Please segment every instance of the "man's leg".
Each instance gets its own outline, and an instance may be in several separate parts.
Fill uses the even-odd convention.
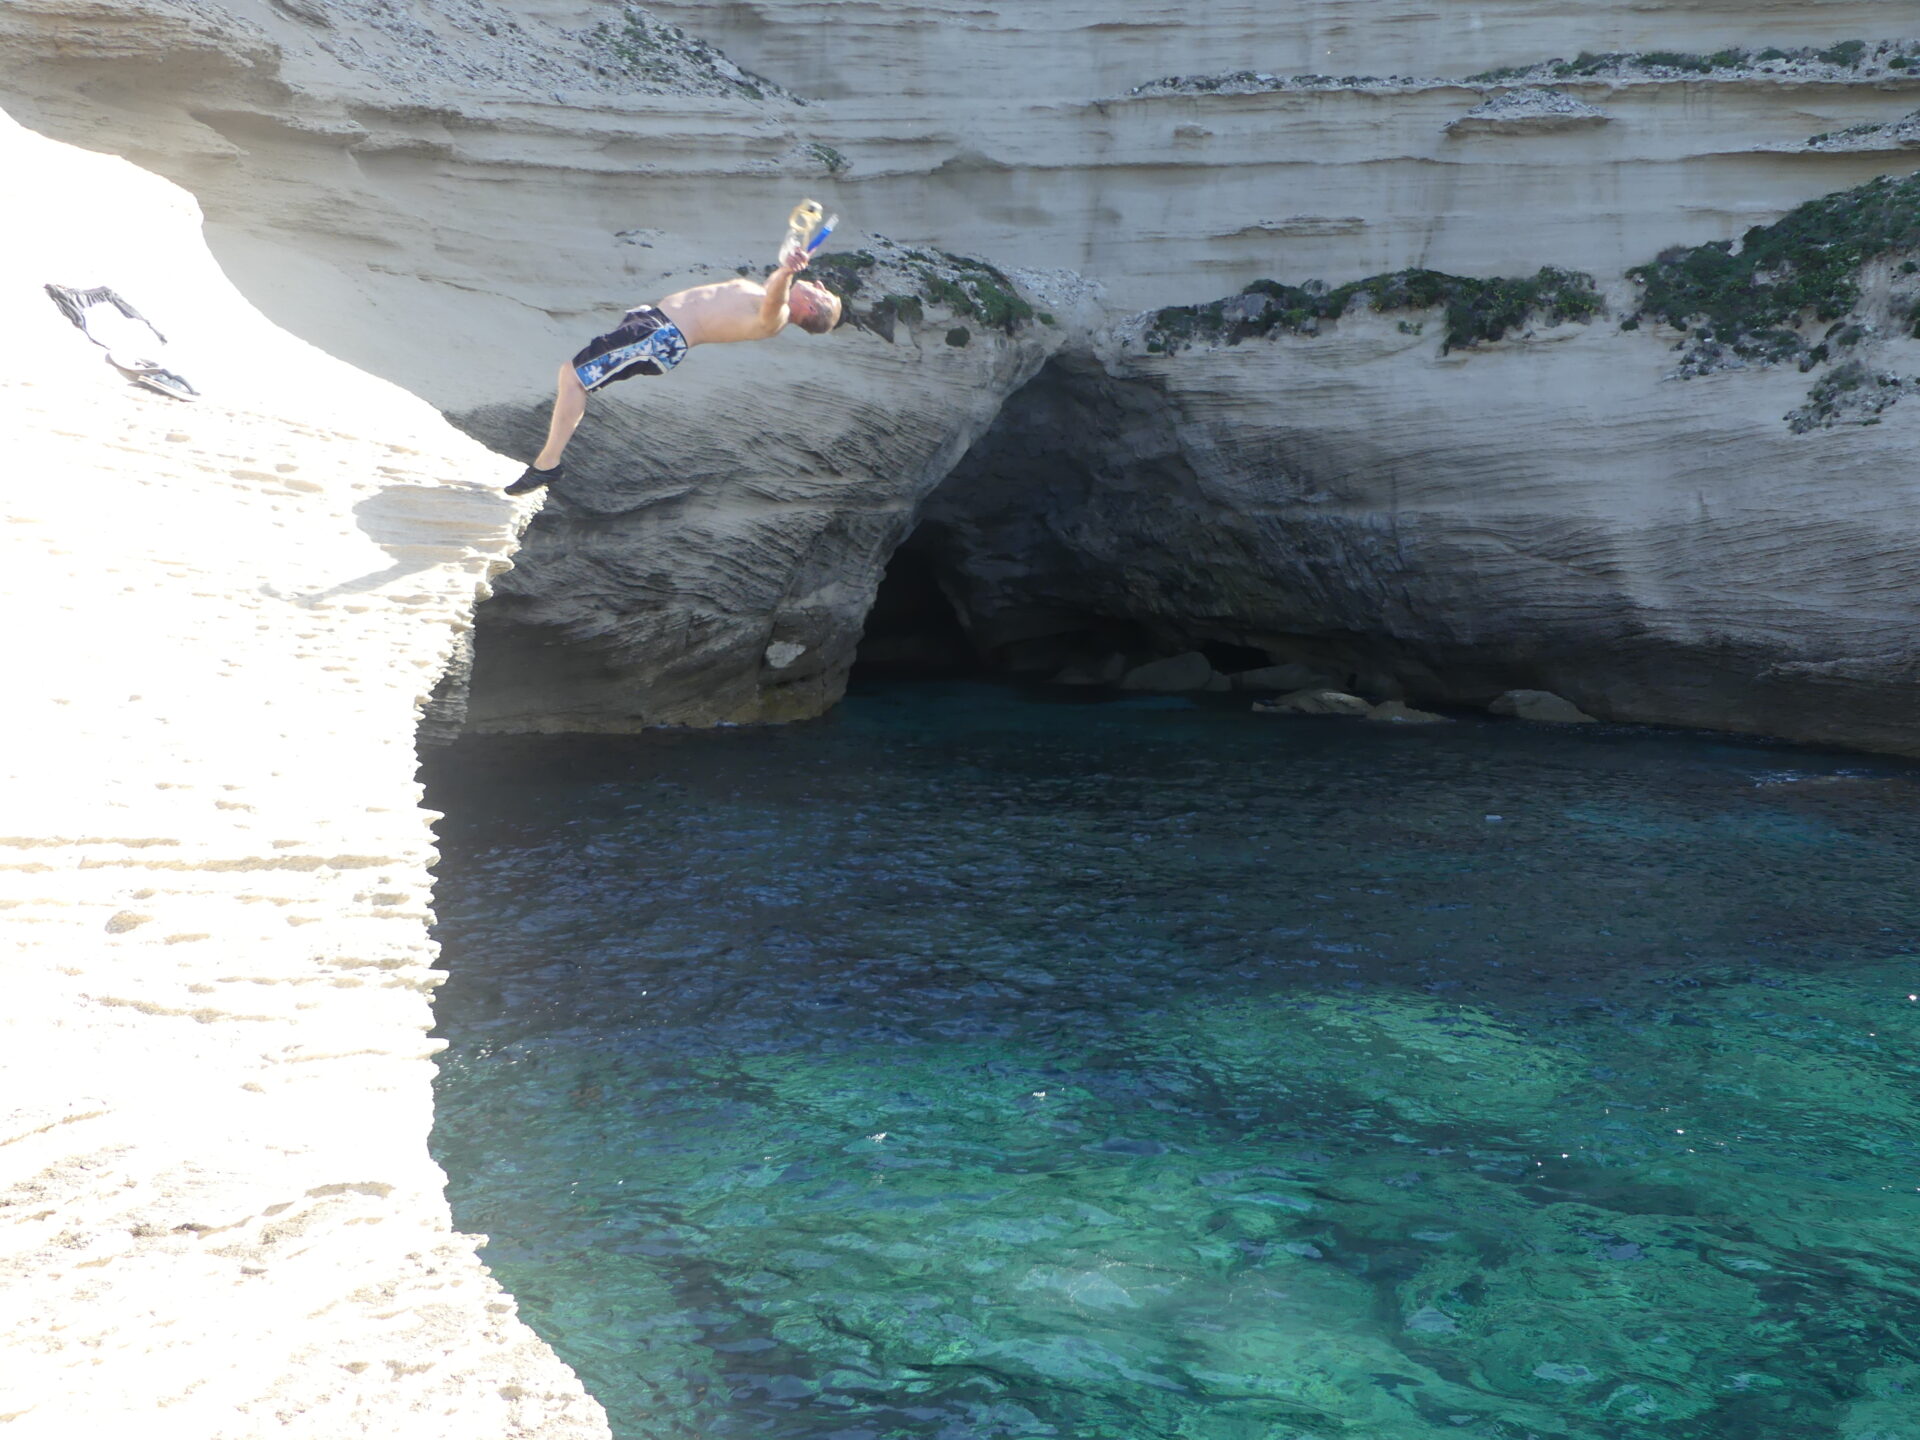
[[[562,460],[564,452],[584,414],[587,401],[587,392],[570,363],[561,365],[558,376],[558,387],[545,446],[522,476],[507,487],[507,494],[523,494],[551,481],[562,473]]]
[[[587,393],[570,362],[559,367],[558,387],[546,444],[533,463],[536,469],[552,469],[560,464],[565,450],[586,409]]]

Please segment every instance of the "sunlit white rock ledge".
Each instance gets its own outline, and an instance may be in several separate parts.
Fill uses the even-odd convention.
[[[5,418],[6,771],[0,817],[0,906],[8,941],[0,1022],[0,1433],[10,1437],[554,1437],[605,1436],[605,1418],[571,1373],[525,1326],[452,1221],[426,1141],[431,1120],[430,993],[442,977],[427,930],[432,836],[415,779],[414,726],[490,578],[506,567],[526,515],[498,492],[512,466],[451,429],[425,404],[274,329],[229,286],[205,250],[193,201],[128,163],[54,144],[0,117],[0,157],[21,219],[0,234],[0,416]],[[46,282],[113,285],[169,335],[171,363],[205,393],[195,404],[132,386],[41,293]]]

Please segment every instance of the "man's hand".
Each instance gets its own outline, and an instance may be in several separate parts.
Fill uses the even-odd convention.
[[[796,273],[808,267],[811,257],[805,248],[797,244],[790,244],[783,247],[778,260],[778,268]]]

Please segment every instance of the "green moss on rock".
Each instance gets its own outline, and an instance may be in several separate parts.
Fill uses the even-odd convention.
[[[1157,312],[1147,331],[1147,348],[1154,353],[1173,351],[1196,342],[1235,344],[1281,331],[1315,335],[1321,322],[1340,318],[1359,297],[1376,313],[1444,309],[1446,326],[1442,352],[1500,339],[1539,313],[1554,322],[1592,319],[1603,308],[1591,275],[1545,266],[1532,277],[1479,279],[1414,268],[1366,278],[1330,289],[1317,281],[1297,286],[1269,280],[1254,281],[1239,296],[1198,306],[1170,307]]]
[[[1691,332],[1693,340],[1712,342],[1738,357],[1766,362],[1790,359],[1811,349],[1795,328],[1808,321],[1835,322],[1851,314],[1861,300],[1861,269],[1870,261],[1906,250],[1920,250],[1920,174],[1896,180],[1887,177],[1803,204],[1772,225],[1751,227],[1738,243],[1723,241],[1669,250],[1650,263],[1627,271],[1643,288],[1642,313]]]
[[[1863,426],[1880,424],[1884,411],[1920,387],[1920,382],[1889,372],[1875,370],[1859,360],[1849,360],[1835,366],[1810,390],[1807,402],[1784,417],[1794,434],[1846,424]]]
[[[664,23],[639,6],[623,6],[616,20],[604,21],[585,34],[590,50],[599,56],[601,73],[617,73],[642,86],[671,92],[689,89],[711,93],[728,93],[756,101],[765,100],[769,92],[786,99],[793,98],[775,84],[736,65],[716,48],[674,25]]]
[[[850,169],[851,165],[843,153],[834,147],[818,143],[809,143],[805,148],[808,153],[825,168],[830,175],[839,175]]]
[[[1646,75],[1652,78],[1743,74],[1761,66],[1828,67],[1854,71],[1871,62],[1884,64],[1890,69],[1905,70],[1915,62],[1908,52],[1911,41],[1881,42],[1875,46],[1862,39],[1850,39],[1827,47],[1765,48],[1755,53],[1733,45],[1708,53],[1668,51],[1634,52],[1581,52],[1571,60],[1555,59],[1528,65],[1507,66],[1467,75],[1467,83],[1498,84],[1519,80],[1548,78],[1569,80]]]
[[[985,326],[1012,334],[1035,314],[1032,306],[1020,296],[1011,279],[988,262],[946,252],[908,251],[908,255],[927,299],[950,310],[957,318],[971,318]]]
[[[1021,296],[1011,278],[993,265],[975,258],[928,250],[888,250],[882,256],[866,250],[823,254],[813,258],[808,274],[848,303],[853,322],[892,338],[896,323],[920,325],[932,305],[946,310],[954,320],[1011,335],[1036,318],[1053,325],[1053,317],[1037,317],[1033,306]],[[853,310],[852,301],[882,284],[896,287],[870,303],[870,311]],[[871,274],[877,266],[884,267],[880,275]]]

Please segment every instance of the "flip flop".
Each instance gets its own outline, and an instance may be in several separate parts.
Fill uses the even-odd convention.
[[[156,366],[141,373],[128,375],[134,382],[178,399],[189,401],[199,398],[200,393],[183,377],[174,372]]]

